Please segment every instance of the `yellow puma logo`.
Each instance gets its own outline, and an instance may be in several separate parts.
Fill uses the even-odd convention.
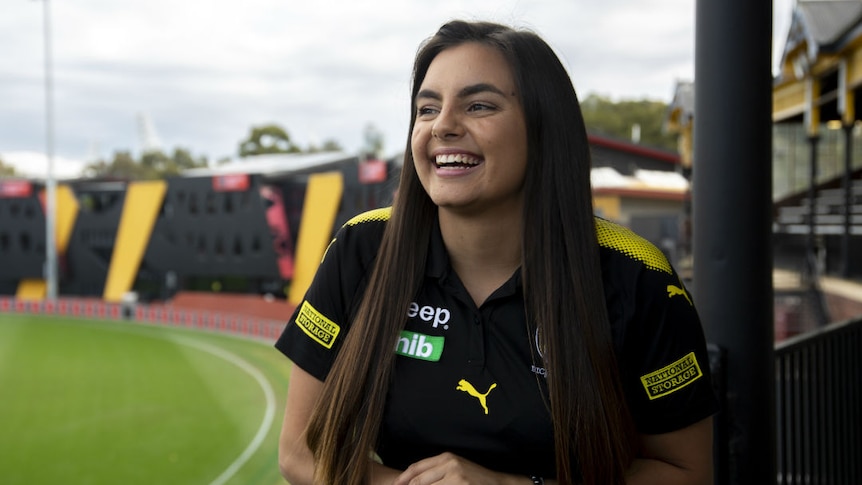
[[[484,414],[489,414],[489,412],[486,401],[488,394],[498,385],[494,382],[487,391],[483,394],[478,392],[471,383],[464,379],[461,379],[458,384],[456,390],[467,392],[471,396],[477,398],[484,410]]]
[[[673,285],[668,285],[667,287],[668,295],[669,299],[674,296],[680,295],[684,296],[687,301],[688,301],[690,305],[694,305],[691,300],[684,288]]]

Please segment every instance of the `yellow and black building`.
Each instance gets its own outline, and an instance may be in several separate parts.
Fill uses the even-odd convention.
[[[862,276],[862,0],[814,1],[799,0],[794,10],[777,71],[773,79],[772,102],[773,135],[772,142],[772,178],[774,252],[776,267],[857,278]],[[685,170],[696,170],[697,160],[693,160],[695,82],[678,82],[665,121],[665,129],[678,135],[681,164]]]
[[[775,205],[774,231],[776,236],[776,256],[805,253],[807,261],[816,263],[819,271],[849,277],[862,275],[862,117],[862,1],[809,1],[799,0],[795,9],[773,86],[773,198]]]
[[[390,203],[401,161],[368,160],[341,153],[254,156],[214,168],[188,171],[183,176],[151,181],[69,180],[58,185],[55,221],[59,295],[99,297],[107,301],[120,301],[130,292],[142,299],[168,299],[179,290],[196,290],[270,294],[298,301],[308,284],[335,230],[356,213]],[[22,179],[0,179],[0,293],[26,299],[43,299],[47,288],[43,276],[46,234],[44,185],[39,181]]]

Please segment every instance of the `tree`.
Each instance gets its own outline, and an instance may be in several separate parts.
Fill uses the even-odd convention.
[[[128,151],[118,151],[114,153],[114,159],[110,162],[100,160],[87,165],[84,170],[84,174],[89,177],[100,178],[111,178],[127,180],[131,180],[152,179],[156,178],[154,172],[143,165],[138,163]]]
[[[640,134],[639,143],[655,147],[676,151],[677,147],[677,141],[675,136],[663,132],[662,126],[667,112],[667,104],[659,101],[649,100],[623,100],[615,103],[608,98],[593,94],[589,94],[581,103],[582,110],[587,130],[592,133],[628,140],[632,140],[632,130],[635,125],[639,126]]]
[[[5,164],[1,158],[0,160],[0,177],[14,176],[16,173],[14,166],[8,165]]]
[[[184,170],[193,168],[206,167],[208,163],[203,156],[196,160],[187,149],[175,148],[172,156],[170,157],[160,151],[153,151],[142,154],[141,164],[154,172],[157,178],[161,178],[178,175]]]
[[[195,159],[189,151],[185,149],[177,147],[174,151],[172,159],[174,163],[179,170],[184,170],[194,168],[206,167],[208,164],[206,157],[201,156]]]
[[[140,164],[147,175],[147,178],[159,178],[157,174],[163,173],[168,170],[171,163],[170,159],[160,150],[149,150],[141,154]]]
[[[207,161],[205,157],[194,158],[189,151],[181,148],[175,148],[172,158],[160,151],[149,151],[142,154],[140,160],[136,160],[128,151],[119,151],[114,154],[113,160],[109,162],[102,160],[90,164],[84,169],[85,176],[100,178],[111,178],[127,180],[148,180],[159,179],[180,174],[183,170],[207,166]]]
[[[315,144],[310,145],[306,152],[310,153],[329,152],[342,151],[343,149],[337,141],[333,139],[326,139],[321,146],[313,145]]]
[[[373,123],[368,123],[365,127],[363,132],[364,144],[362,149],[363,153],[366,157],[377,158],[381,157],[382,155],[384,143],[384,138],[382,133]]]
[[[239,144],[239,156],[244,157],[253,155],[283,153],[298,153],[302,151],[299,147],[292,142],[288,133],[281,126],[274,124],[261,125],[263,126],[252,127],[248,137]]]

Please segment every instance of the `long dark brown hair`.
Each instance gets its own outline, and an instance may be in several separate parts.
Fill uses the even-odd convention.
[[[415,98],[432,60],[445,49],[468,42],[478,42],[498,50],[505,56],[515,79],[527,126],[528,152],[522,244],[522,271],[527,319],[538,328],[547,372],[550,410],[554,429],[557,477],[561,484],[623,484],[625,471],[635,455],[636,439],[619,378],[604,298],[589,180],[590,154],[580,106],[569,76],[552,49],[536,34],[492,23],[453,21],[444,25],[419,48],[413,70],[410,128],[398,192],[370,280],[342,348],[326,380],[323,393],[307,431],[308,444],[315,457],[315,483],[359,485],[369,480],[369,459],[376,443],[395,358],[394,345],[406,322],[406,309],[421,286],[430,233],[438,210],[423,189],[415,172],[410,138],[416,115]]]

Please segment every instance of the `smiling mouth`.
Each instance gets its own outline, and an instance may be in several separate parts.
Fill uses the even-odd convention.
[[[478,158],[463,154],[446,154],[444,155],[439,155],[435,157],[435,162],[437,167],[446,168],[470,168],[477,165],[482,161]]]

